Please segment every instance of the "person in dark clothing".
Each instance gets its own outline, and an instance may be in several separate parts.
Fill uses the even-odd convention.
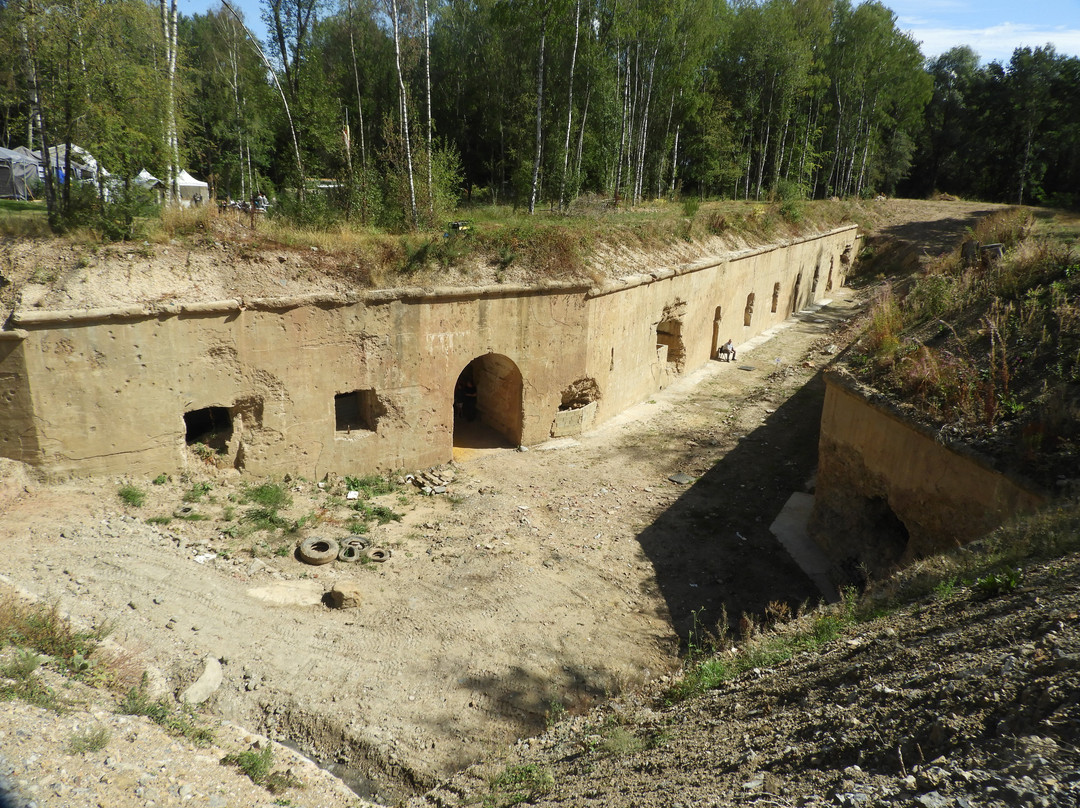
[[[478,392],[474,381],[471,377],[467,377],[463,382],[462,394],[464,415],[467,421],[472,422],[477,418],[477,412]]]

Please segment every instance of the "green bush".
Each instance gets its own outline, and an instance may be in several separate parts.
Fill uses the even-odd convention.
[[[140,507],[144,504],[146,495],[140,488],[132,484],[124,484],[118,490],[118,497],[126,504],[133,507]]]

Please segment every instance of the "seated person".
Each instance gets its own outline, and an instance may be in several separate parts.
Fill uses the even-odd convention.
[[[719,347],[717,354],[717,360],[722,358],[726,361],[733,361],[736,357],[736,352],[731,339],[730,339],[723,345]]]

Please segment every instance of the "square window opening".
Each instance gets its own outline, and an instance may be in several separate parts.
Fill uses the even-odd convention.
[[[335,428],[337,432],[346,434],[356,431],[363,431],[374,432],[377,426],[378,417],[381,413],[377,398],[373,390],[359,390],[335,395]]]

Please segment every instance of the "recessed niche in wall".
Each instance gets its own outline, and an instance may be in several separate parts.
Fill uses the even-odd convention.
[[[232,417],[229,408],[213,406],[194,410],[184,413],[185,431],[185,441],[188,446],[202,444],[219,453],[226,452],[233,433]]]
[[[377,428],[378,418],[386,411],[379,402],[374,390],[358,390],[335,395],[335,430],[340,433],[350,433],[358,431],[374,432]]]

